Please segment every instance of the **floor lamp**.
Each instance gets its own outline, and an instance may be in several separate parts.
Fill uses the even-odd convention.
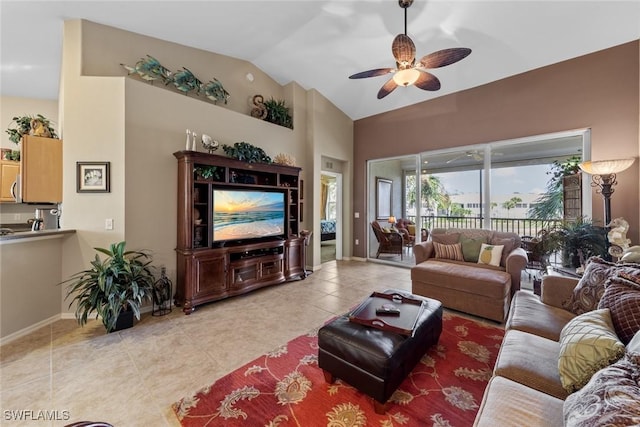
[[[617,183],[616,178],[616,174],[625,170],[631,166],[635,160],[634,158],[628,158],[624,159],[592,161],[587,161],[579,164],[580,169],[588,174],[592,175],[591,187],[597,187],[596,191],[602,195],[604,199],[604,209],[605,219],[604,224],[607,228],[611,221],[611,209],[610,202],[611,196],[614,192],[613,186]]]

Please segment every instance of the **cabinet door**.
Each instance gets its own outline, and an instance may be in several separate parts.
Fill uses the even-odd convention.
[[[19,162],[3,160],[0,163],[0,201],[16,202],[11,192],[11,188],[16,180],[16,178],[19,172],[20,164]]]
[[[285,248],[286,254],[285,277],[288,279],[298,276],[304,277],[305,273],[304,267],[305,259],[305,253],[304,238],[294,238],[287,240]]]
[[[201,256],[196,255],[194,260],[195,268],[195,280],[193,298],[197,299],[201,297],[219,294],[223,294],[227,290],[226,275],[226,265],[227,263],[225,254],[206,254]]]
[[[33,203],[37,202],[56,203],[62,202],[62,141],[58,139],[29,136],[24,136],[22,140],[21,159],[21,175],[22,201]]]

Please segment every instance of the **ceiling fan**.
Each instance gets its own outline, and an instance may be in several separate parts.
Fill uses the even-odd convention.
[[[425,70],[428,69],[441,67],[453,64],[467,57],[472,51],[468,48],[456,48],[444,49],[424,56],[417,63],[415,57],[416,51],[415,44],[407,34],[407,8],[412,5],[413,0],[398,0],[399,6],[404,9],[404,34],[398,34],[394,39],[392,45],[392,52],[396,62],[396,68],[380,68],[357,73],[348,77],[352,79],[356,79],[380,76],[385,74],[394,73],[393,77],[382,86],[377,95],[377,99],[382,99],[399,86],[405,86],[414,85],[423,90],[436,91],[440,89],[441,85],[439,79],[434,75]]]
[[[477,150],[469,150],[465,152],[450,159],[445,162],[447,164],[451,163],[459,159],[465,158],[466,157],[471,158],[475,161],[482,161],[483,159],[483,153]],[[503,153],[497,152],[491,152],[492,156],[499,156],[503,155]]]

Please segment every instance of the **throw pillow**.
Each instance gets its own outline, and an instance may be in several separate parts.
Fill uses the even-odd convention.
[[[431,237],[433,242],[436,242],[442,244],[454,244],[459,242],[460,233],[452,233],[450,234],[432,234]]]
[[[509,255],[515,247],[515,238],[503,238],[493,237],[490,242],[493,245],[500,245],[504,246],[501,257],[500,264],[501,265],[506,267],[506,260]]]
[[[462,261],[464,260],[460,243],[458,243],[447,245],[434,242],[435,258],[455,260],[458,261]]]
[[[486,238],[482,238],[474,239],[461,236],[460,241],[464,258],[464,261],[469,262],[477,263],[480,253],[482,243],[487,243]]]
[[[558,362],[558,366],[561,382],[564,389],[571,393],[583,387],[589,380],[594,373],[620,359],[625,354],[625,346],[616,336],[609,309],[591,311],[580,315],[568,322],[563,328],[560,335],[560,354]]]
[[[593,257],[588,260],[584,273],[568,299],[562,303],[563,308],[577,315],[596,309],[601,298],[604,293],[605,284],[608,279],[619,272],[624,272],[640,276],[640,264],[618,264],[606,261],[599,257]]]
[[[504,246],[500,245],[492,245],[481,243],[480,254],[477,263],[480,264],[486,264],[496,266],[500,266],[501,259],[502,253]]]
[[[640,329],[626,346],[626,351],[629,353],[635,353],[639,355],[640,355]]]
[[[408,224],[406,228],[411,236],[415,236],[416,226],[411,224]]]
[[[640,329],[640,277],[633,280],[629,279],[635,277],[624,273],[617,275],[608,280],[604,293],[598,305],[598,308],[610,308],[614,328],[621,341],[626,344],[630,342],[633,337]]]
[[[580,390],[568,396],[563,407],[564,427],[617,426],[640,426],[640,387],[637,382],[640,375],[640,355],[627,354],[624,358],[594,374],[590,381]]]

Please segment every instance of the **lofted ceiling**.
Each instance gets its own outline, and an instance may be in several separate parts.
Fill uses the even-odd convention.
[[[426,92],[415,87],[399,88],[381,101],[375,96],[389,75],[351,81],[348,76],[360,71],[394,66],[391,45],[393,38],[404,31],[403,11],[395,0],[181,1],[0,1],[1,72],[0,95],[50,99],[58,99],[63,22],[68,19],[83,19],[249,61],[283,85],[295,81],[306,89],[316,89],[354,120],[435,98],[640,38],[640,1],[580,1],[576,0],[548,1],[416,0],[408,10],[408,34],[416,44],[417,57],[445,48],[469,47],[473,54],[458,63],[430,71],[440,79],[443,88],[436,92]]]

